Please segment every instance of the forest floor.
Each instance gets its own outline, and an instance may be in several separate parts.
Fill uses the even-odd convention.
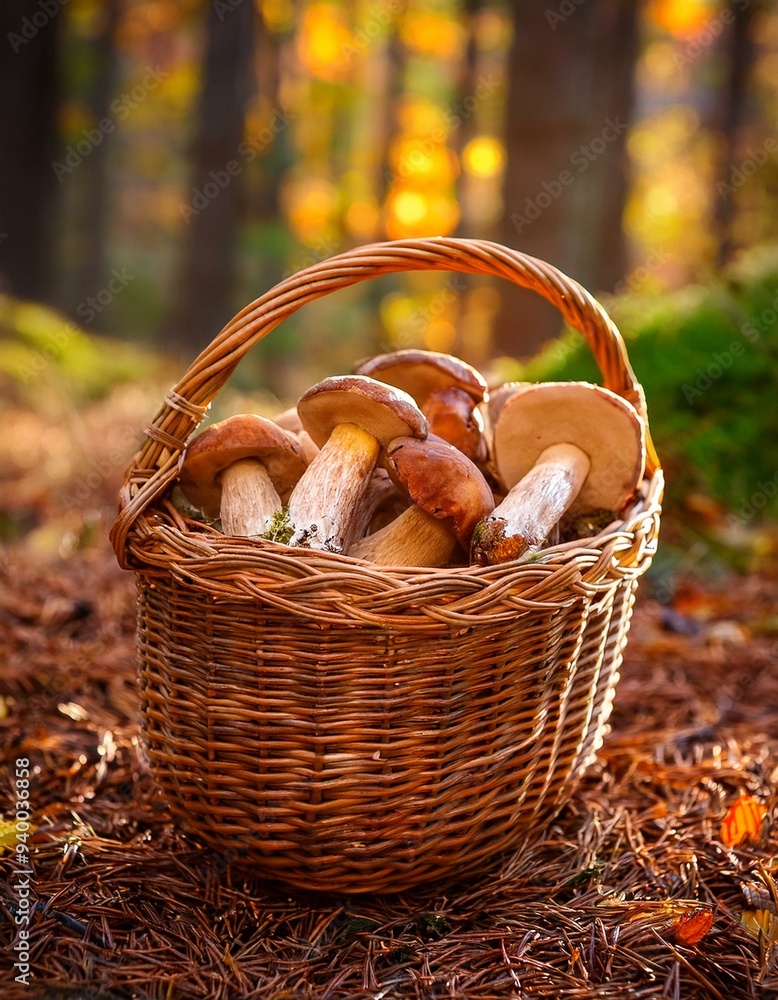
[[[30,986],[18,981],[20,879],[12,859],[12,831],[0,825],[0,996],[10,998],[310,998],[694,998],[778,998],[778,887],[773,877],[778,865],[778,671],[778,577],[772,569],[705,578],[679,573],[660,601],[648,580],[641,585],[609,733],[597,759],[564,811],[519,852],[470,881],[373,898],[292,893],[214,864],[213,855],[180,834],[148,772],[141,742],[134,650],[135,603],[133,575],[120,571],[107,541],[118,486],[142,415],[154,412],[144,392],[124,390],[71,416],[51,406],[8,405],[0,456],[4,481],[0,518],[6,541],[0,553],[0,784],[7,821],[18,758],[30,760],[32,909],[29,927]]]

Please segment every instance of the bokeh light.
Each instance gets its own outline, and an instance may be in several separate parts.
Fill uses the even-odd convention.
[[[464,169],[473,176],[484,178],[494,177],[500,175],[505,167],[506,157],[505,147],[498,139],[488,136],[477,136],[468,143],[463,150],[462,161]]]

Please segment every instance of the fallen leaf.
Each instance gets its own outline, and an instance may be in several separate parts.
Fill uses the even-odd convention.
[[[741,922],[747,931],[755,937],[764,939],[771,945],[775,945],[778,941],[778,916],[768,910],[762,909],[748,909],[741,912]]]
[[[681,945],[690,946],[697,945],[708,933],[713,925],[714,920],[713,913],[709,908],[700,906],[692,911],[679,917],[671,927],[670,930],[676,942]]]
[[[721,841],[730,848],[748,840],[757,841],[761,838],[763,822],[767,809],[752,796],[741,792],[737,800],[731,805],[722,822],[721,829]]]
[[[7,848],[13,851],[16,841],[16,823],[0,819],[0,852]]]

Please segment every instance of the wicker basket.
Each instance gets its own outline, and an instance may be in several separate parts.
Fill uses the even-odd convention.
[[[217,393],[246,352],[292,312],[321,295],[392,271],[441,270],[500,276],[541,294],[585,337],[601,369],[604,385],[632,402],[645,418],[644,395],[630,367],[622,338],[601,306],[581,287],[549,264],[486,241],[432,238],[364,246],[316,264],[281,282],[234,317],[168,394],[126,476],[111,537],[120,563],[136,572],[139,591],[138,635],[144,728],[152,770],[183,827],[239,864],[291,886],[348,892],[381,892],[473,873],[518,845],[562,806],[603,740],[629,625],[636,586],[656,550],[663,479],[652,445],[640,500],[622,523],[594,538],[547,548],[539,560],[480,568],[384,569],[346,557],[227,536],[181,517],[164,495],[175,480],[183,448]]]

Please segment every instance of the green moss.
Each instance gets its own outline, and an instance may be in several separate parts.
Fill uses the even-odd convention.
[[[260,536],[261,538],[283,544],[289,544],[294,532],[294,527],[289,519],[288,507],[284,506],[273,514],[270,528]]]
[[[729,510],[738,511],[767,483],[758,518],[778,517],[778,490],[773,497],[769,484],[778,474],[778,410],[773,403],[778,393],[778,248],[751,256],[724,271],[715,281],[660,294],[620,296],[602,301],[624,336],[631,365],[646,394],[650,429],[667,477],[666,507],[681,508],[689,492],[701,492]],[[510,378],[533,381],[602,380],[583,337],[569,330],[536,357],[510,371]]]
[[[361,917],[351,917],[343,929],[343,937],[352,937],[362,933],[369,933],[375,930],[378,925],[376,921],[369,918]]]
[[[573,515],[568,515],[562,518],[559,525],[561,542],[565,542],[595,536],[611,524],[617,518],[613,510],[596,509]]]
[[[16,300],[0,296],[0,377],[9,382],[13,390],[33,399],[41,392],[43,386],[78,403],[105,397],[117,384],[130,382],[143,383],[158,374],[160,380],[168,381],[167,362],[159,355],[133,345],[87,333],[58,312],[41,304]]]
[[[605,866],[605,862],[596,858],[590,867],[585,868],[578,872],[569,879],[566,885],[574,888],[579,887],[592,881],[599,881],[600,876]]]
[[[444,936],[451,931],[451,924],[447,917],[438,913],[424,913],[416,917],[414,921],[415,928],[422,937],[429,938],[439,938]]]

